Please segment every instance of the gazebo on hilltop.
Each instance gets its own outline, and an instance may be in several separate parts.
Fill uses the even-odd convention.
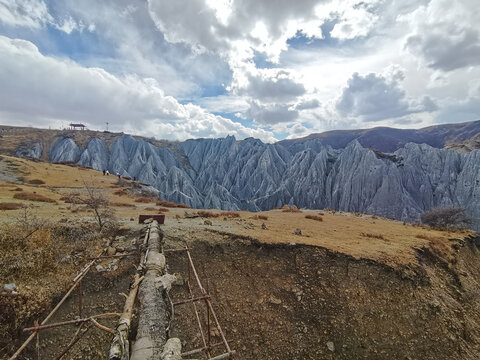
[[[69,125],[71,130],[76,130],[81,129],[79,130],[84,130],[86,129],[86,125],[79,123],[70,123]]]

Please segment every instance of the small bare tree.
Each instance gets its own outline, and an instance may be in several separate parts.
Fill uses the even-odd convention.
[[[433,228],[440,229],[452,230],[464,228],[468,227],[471,223],[471,219],[466,213],[464,208],[452,207],[437,207],[422,213],[421,218],[422,223],[429,225]]]
[[[95,219],[99,226],[101,231],[107,221],[107,219],[111,217],[112,210],[109,206],[109,200],[97,189],[92,186],[89,186],[84,182],[85,187],[87,194],[83,197],[82,202],[87,208],[93,212]]]
[[[84,183],[85,193],[82,195],[78,193],[73,193],[66,197],[70,203],[77,204],[81,204],[85,206],[87,210],[92,212],[95,220],[99,227],[100,231],[103,229],[106,224],[113,221],[113,211],[110,206],[110,203],[107,197],[102,193],[103,189],[99,189],[88,183],[84,180],[83,183]]]

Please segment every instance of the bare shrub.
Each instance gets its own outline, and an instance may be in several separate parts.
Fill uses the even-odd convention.
[[[26,192],[22,192],[20,193],[14,194],[14,198],[21,200],[35,201],[39,202],[56,203],[56,201],[55,200],[39,194]]]
[[[21,203],[10,203],[6,202],[8,203],[0,203],[0,210],[16,210],[21,208],[25,206]]]
[[[238,212],[228,211],[229,212],[224,212],[220,213],[220,216],[232,218],[236,218],[240,217],[240,214]]]
[[[151,203],[155,201],[150,198],[146,197],[139,197],[135,199],[135,202],[142,203]]]
[[[169,212],[169,209],[167,208],[162,207],[158,208],[158,210],[160,213],[163,212]]]
[[[282,212],[290,212],[295,213],[299,213],[303,212],[294,205],[293,205],[289,207],[287,206],[285,206],[281,209],[283,209]]]
[[[28,180],[27,182],[28,184],[37,185],[41,185],[46,183],[42,180],[38,179],[31,179],[33,180]]]
[[[364,237],[371,238],[379,239],[381,240],[385,240],[384,236],[379,234],[366,233],[362,232],[360,235]]]
[[[106,225],[113,226],[113,227],[117,226],[116,221],[113,214],[113,210],[111,209],[110,202],[102,192],[103,189],[98,189],[88,184],[84,180],[84,184],[86,192],[84,195],[78,195],[75,193],[70,194],[69,196],[73,204],[81,204],[85,206],[85,210],[92,212],[95,220],[98,225],[100,230]],[[78,211],[82,211],[79,208]]]
[[[156,201],[156,205],[159,206],[174,208],[178,207],[178,205],[176,203],[167,201],[159,200],[161,201]]]
[[[251,219],[258,220],[268,220],[268,216],[264,215],[255,215],[251,217],[253,218]]]
[[[197,213],[198,216],[200,217],[211,218],[215,218],[220,216],[220,214],[214,213],[210,211],[199,210]]]
[[[182,203],[177,203],[179,204],[176,204],[178,208],[185,208],[190,209],[191,207],[186,204]]]
[[[471,223],[471,219],[466,213],[464,208],[448,207],[437,207],[422,213],[421,218],[422,223],[428,225],[434,229],[445,230],[453,230],[462,229],[468,227]]]
[[[322,222],[320,221],[323,221],[323,218],[321,216],[313,215],[306,215],[305,218],[314,220]]]

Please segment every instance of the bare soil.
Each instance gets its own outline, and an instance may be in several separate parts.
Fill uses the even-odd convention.
[[[445,261],[429,252],[418,253],[419,265],[415,268],[396,269],[370,260],[358,259],[323,248],[303,245],[265,244],[244,239],[222,238],[191,241],[192,255],[200,275],[213,300],[216,311],[227,337],[241,359],[475,359],[480,356],[480,307],[476,299],[479,294],[479,273],[478,248],[463,245],[456,255],[457,263],[452,266],[445,265]],[[185,350],[203,347],[191,304],[177,306],[172,334],[185,341]],[[187,274],[185,255],[181,253],[170,253],[166,259],[171,271]],[[180,286],[174,288],[171,295],[174,302],[186,298],[186,289]],[[221,341],[217,333],[212,333],[212,344]],[[201,311],[202,321],[206,321],[206,313]],[[221,353],[223,349],[219,348],[215,354]]]

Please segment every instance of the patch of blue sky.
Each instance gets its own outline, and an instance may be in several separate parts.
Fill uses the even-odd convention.
[[[255,50],[253,60],[255,64],[256,68],[272,68],[279,67],[279,65],[268,61],[266,54],[256,51]]]
[[[44,55],[64,56],[82,64],[92,58],[109,58],[114,56],[115,50],[111,44],[100,37],[97,32],[91,32],[87,30],[80,31],[74,30],[69,34],[66,33],[51,26],[48,26],[46,32],[47,32],[46,36],[52,41],[52,45],[48,48],[41,50]]]
[[[302,32],[298,31],[295,37],[288,39],[287,43],[291,48],[300,50],[308,48],[316,48],[333,47],[337,47],[341,45],[339,40],[335,38],[331,37],[331,32],[336,24],[338,23],[338,19],[332,19],[322,24],[321,27],[323,38],[310,38],[306,36]]]
[[[221,95],[226,95],[228,92],[225,87],[224,85],[220,84],[221,85],[215,84],[207,84],[202,86],[201,91],[200,97],[213,97]]]

